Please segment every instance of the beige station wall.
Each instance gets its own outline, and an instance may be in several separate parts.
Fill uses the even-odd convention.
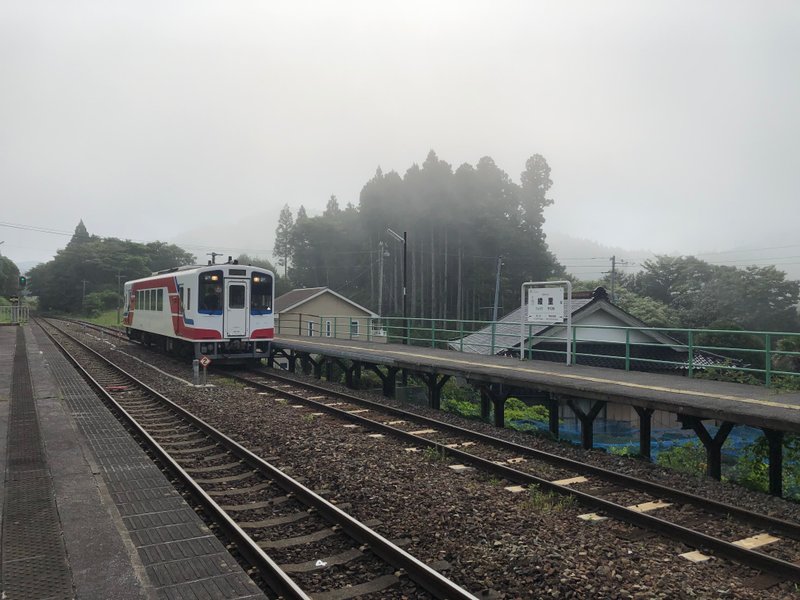
[[[334,337],[340,339],[352,339],[366,341],[385,342],[387,337],[371,329],[371,319],[369,314],[331,294],[325,293],[289,311],[283,311],[279,316],[277,331],[277,335],[292,335],[306,337]]]

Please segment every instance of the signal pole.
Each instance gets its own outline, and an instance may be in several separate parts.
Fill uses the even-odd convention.
[[[85,304],[86,288],[86,284],[88,281],[84,279],[85,280],[82,280],[83,287],[82,298],[82,311],[85,315]]]
[[[120,317],[122,293],[120,286],[121,282],[121,279],[125,277],[125,276],[120,275],[119,270],[117,275],[116,275],[118,286],[117,310],[117,324],[119,325],[121,320]]]

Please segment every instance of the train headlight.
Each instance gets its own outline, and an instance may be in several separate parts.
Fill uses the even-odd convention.
[[[253,278],[253,282],[255,283],[259,283],[261,280],[262,279],[258,276],[254,276]]]
[[[212,275],[211,277],[211,281],[217,281],[219,279],[218,275]]]

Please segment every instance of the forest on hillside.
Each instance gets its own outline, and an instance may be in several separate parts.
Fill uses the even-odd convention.
[[[393,171],[384,174],[380,168],[362,189],[357,207],[350,203],[342,208],[334,195],[321,216],[309,217],[301,206],[295,220],[288,205],[284,208],[278,225],[274,255],[295,286],[327,286],[383,314],[402,315],[403,245],[388,230],[407,235],[407,299],[409,316],[448,319],[491,319],[498,260],[502,256],[500,305],[512,308],[519,293],[519,282],[551,279],[564,271],[548,250],[542,228],[544,221],[543,209],[553,201],[546,196],[551,186],[550,169],[544,157],[534,154],[527,162],[518,184],[489,157],[481,158],[475,166],[464,164],[455,170],[431,151],[422,165],[413,165],[401,176]]]
[[[552,184],[549,165],[542,155],[531,155],[517,183],[488,157],[454,169],[431,151],[422,165],[411,165],[403,175],[378,170],[361,191],[358,206],[348,202],[343,208],[333,195],[321,215],[309,216],[301,205],[294,216],[289,206],[283,207],[277,228],[274,252],[279,264],[275,268],[264,258],[239,255],[239,261],[275,271],[277,295],[296,287],[326,286],[385,316],[402,316],[403,252],[402,234],[407,232],[408,288],[408,314],[413,318],[488,320],[492,319],[496,278],[500,271],[499,317],[518,307],[521,282],[571,278],[577,291],[611,286],[610,277],[594,281],[578,281],[566,275],[546,244],[544,209],[554,201],[547,196]],[[658,256],[643,262],[641,272],[614,276],[614,302],[652,327],[800,331],[800,284],[775,267],[714,265],[690,256]],[[142,243],[91,235],[80,221],[69,243],[51,260],[27,272],[29,293],[38,297],[41,310],[85,314],[118,306],[121,281],[138,278],[158,270],[195,263],[195,256],[175,245],[159,242]],[[18,268],[4,256],[0,262],[0,297],[18,293]],[[399,242],[390,230],[402,236]]]
[[[552,184],[551,171],[544,156],[532,155],[517,183],[488,157],[481,158],[475,166],[463,164],[455,170],[431,151],[421,166],[414,164],[403,174],[379,170],[362,188],[358,206],[349,203],[342,208],[334,195],[321,215],[309,217],[301,205],[295,217],[288,205],[283,208],[276,232],[275,255],[286,285],[297,287],[327,286],[387,317],[402,315],[403,246],[388,230],[408,236],[408,315],[417,318],[491,320],[499,261],[500,265],[499,317],[518,307],[522,282],[570,278],[577,289],[589,290],[601,285],[610,288],[610,275],[598,281],[578,281],[567,274],[549,250],[543,230],[545,208],[554,201],[547,196]],[[711,264],[693,257],[658,256],[643,262],[641,271],[634,274],[615,273],[616,303],[651,326],[792,331],[800,331],[797,307],[800,296],[800,285],[773,266],[744,268]]]
[[[195,256],[176,246],[160,242],[152,242],[145,244],[114,238],[105,238],[90,234],[81,220],[66,247],[58,251],[53,260],[38,265],[29,271],[28,275],[30,292],[37,297],[40,310],[70,313],[92,313],[103,309],[116,307],[121,299],[121,282],[150,275],[152,272],[177,266],[193,264]]]

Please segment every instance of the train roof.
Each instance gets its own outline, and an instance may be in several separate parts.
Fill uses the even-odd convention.
[[[222,263],[220,264],[190,265],[170,268],[154,272],[149,276],[127,281],[126,283],[130,283],[143,281],[163,276],[177,273],[186,274],[192,274],[192,272],[197,272],[211,270],[223,270],[231,268],[242,269],[253,269],[274,275],[270,269],[260,267],[246,264],[232,263]]]

